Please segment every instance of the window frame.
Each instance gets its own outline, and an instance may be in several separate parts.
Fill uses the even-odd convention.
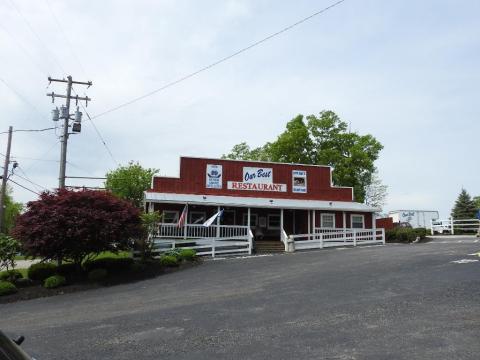
[[[350,217],[350,225],[352,229],[365,229],[365,215],[363,214],[351,214]],[[362,226],[361,228],[352,226],[354,222],[353,219],[354,217],[358,217],[362,219]]]
[[[191,225],[196,225],[203,224],[206,220],[206,212],[204,211],[190,211],[188,215],[188,224]],[[199,222],[193,223],[192,221],[192,217],[194,214],[197,215],[202,215],[203,219],[204,220]]]
[[[268,214],[267,219],[267,229],[270,230],[280,230],[281,222],[281,215],[279,214]],[[277,217],[278,219],[278,226],[271,226],[270,223],[270,219],[274,217]]]
[[[176,210],[164,210],[162,213],[162,222],[166,224],[174,224],[178,223],[179,218],[179,214],[180,212]],[[165,216],[168,214],[174,214],[173,218],[173,222],[165,222]]]
[[[251,213],[250,216],[250,227],[255,229],[258,223],[258,214],[254,213]],[[244,226],[248,226],[247,223],[248,217],[248,213],[243,213],[242,218],[242,225]]]
[[[332,229],[336,228],[336,214],[334,213],[321,213],[320,218],[320,226],[321,228]],[[332,225],[333,226],[329,227],[324,226],[324,216],[332,216]]]

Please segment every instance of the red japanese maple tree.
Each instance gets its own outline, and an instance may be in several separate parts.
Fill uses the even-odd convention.
[[[24,249],[29,255],[40,257],[46,260],[68,259],[79,263],[91,254],[97,254],[103,251],[110,251],[115,252],[129,248],[133,238],[141,235],[140,211],[129,202],[118,198],[109,193],[89,190],[79,191],[73,191],[63,189],[53,192],[42,193],[39,199],[28,203],[26,212],[18,216],[12,235],[22,243]]]

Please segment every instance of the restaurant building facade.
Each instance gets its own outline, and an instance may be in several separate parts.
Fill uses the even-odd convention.
[[[328,166],[201,158],[181,157],[179,177],[153,176],[151,189],[145,192],[145,205],[148,211],[160,211],[162,220],[155,238],[159,244],[170,244],[172,248],[185,244],[201,250],[210,255],[234,252],[251,252],[267,242],[280,245],[285,251],[332,246],[384,242],[383,230],[375,229],[375,208],[354,201],[353,187],[335,186],[332,181],[332,168]],[[205,226],[205,221],[221,211],[222,216],[209,226]],[[213,240],[215,249],[205,250],[208,246]],[[182,214],[186,217],[181,222]]]

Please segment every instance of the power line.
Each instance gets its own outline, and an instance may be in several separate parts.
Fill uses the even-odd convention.
[[[14,130],[11,132],[42,132],[51,130],[55,130],[55,127],[50,127],[52,128],[36,129],[20,129]],[[0,132],[0,134],[8,134],[8,132]]]
[[[47,188],[32,181],[26,173],[22,168],[21,166],[17,166],[17,170],[18,168],[22,173],[25,176],[23,177],[15,173],[12,174],[20,178],[32,184],[33,185],[45,190],[49,190]]]
[[[93,119],[95,119],[144,99],[164,90],[193,77],[205,71],[231,59],[236,56],[241,54],[271,39],[284,33],[316,16],[320,15],[346,1],[347,0],[340,0],[336,2],[284,28],[255,42],[250,45],[243,48],[206,66],[185,76],[180,78],[150,92],[126,102],[93,116]]]
[[[37,195],[39,195],[41,194],[37,192],[22,185],[18,183],[11,179],[9,179],[9,181],[24,189],[33,193]]]
[[[31,103],[22,95],[15,89],[10,85],[2,78],[0,78],[0,81],[15,94],[19,98],[25,103],[31,107],[36,113],[43,117],[44,115]]]
[[[83,103],[80,102],[80,105],[90,121],[97,135],[105,148],[113,161],[117,166],[119,165],[118,161],[114,157],[112,152],[97,127]],[[78,95],[74,89],[72,86],[72,91],[77,95]]]
[[[54,12],[49,1],[50,0],[45,0],[45,2],[56,24],[63,36],[68,46],[71,53],[75,59],[86,78],[88,78],[85,69],[80,61],[80,60],[73,48],[72,44],[66,34],[66,33],[61,25],[61,24]]]
[[[29,29],[32,32],[39,42],[41,46],[43,46],[52,57],[54,61],[57,65],[63,72],[65,74],[67,73],[59,61],[57,57],[44,42],[33,28],[29,21],[26,18],[20,10],[14,3],[12,0],[9,1],[11,5],[16,11],[18,13]]]

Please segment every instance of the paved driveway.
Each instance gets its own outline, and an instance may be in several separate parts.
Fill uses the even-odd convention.
[[[480,259],[470,254],[480,251],[480,244],[473,238],[464,238],[462,242],[447,242],[443,239],[424,244],[396,245],[339,250],[328,250],[243,259],[209,261],[198,267],[137,283],[0,306],[0,329],[26,335],[25,348],[39,359],[348,359],[478,359],[480,350],[480,262],[455,263],[451,261]]]

